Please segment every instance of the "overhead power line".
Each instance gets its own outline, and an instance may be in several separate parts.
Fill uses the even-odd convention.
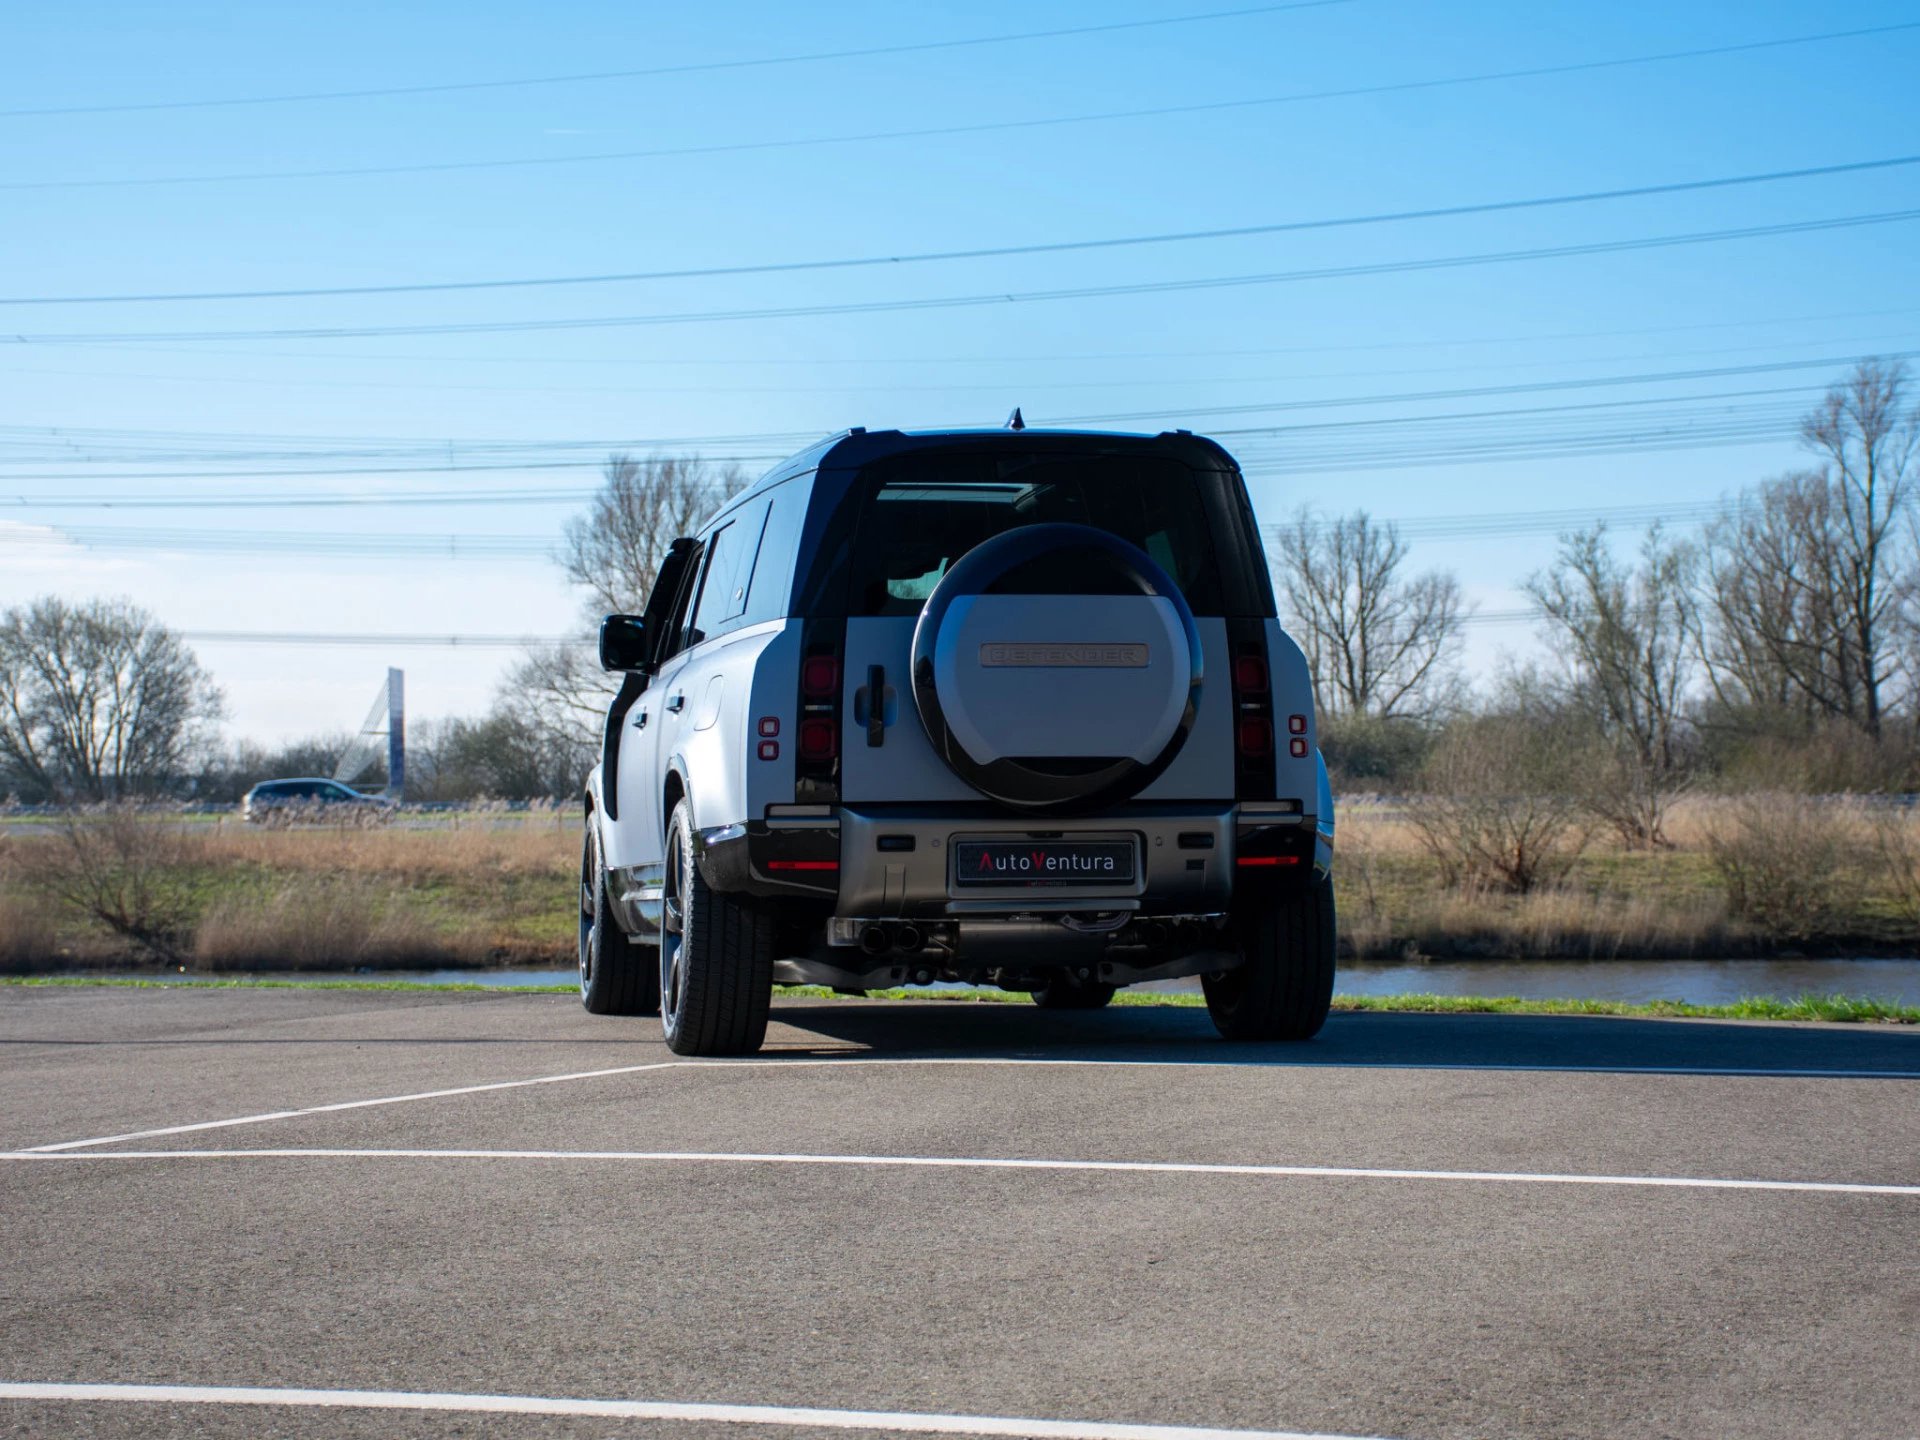
[[[1187,407],[1178,410],[1121,412],[1061,417],[1044,423],[1075,424],[1152,420],[1167,416],[1192,418],[1293,410],[1309,410],[1371,404],[1419,403],[1510,395],[1687,381],[1812,369],[1841,370],[1871,360],[1903,361],[1920,357],[1920,351],[1902,351],[1883,354],[1809,358],[1744,365],[1605,376],[1580,379],[1535,381],[1516,384],[1317,399],[1295,399],[1229,406]],[[1213,430],[1214,435],[1272,433],[1273,426],[1249,430]],[[1668,399],[1704,398],[1681,396]]]
[[[1830,217],[1813,220],[1568,245],[1286,271],[1082,287],[808,305],[541,320],[159,332],[55,332],[0,335],[0,344],[72,344],[319,339],[385,336],[456,335],[615,328],[903,312],[1195,291],[1406,273],[1636,251],[1905,222],[1920,218],[1918,209]]]
[[[598,467],[604,461],[545,462],[550,452],[692,450],[708,445],[802,445],[824,438],[816,431],[678,437],[571,440],[486,440],[369,438],[323,449],[327,436],[64,427],[0,426],[0,446],[36,445],[38,450],[0,463],[92,465],[91,457],[211,464],[239,461],[378,457],[410,462],[395,469],[371,468],[365,473],[440,472],[477,469]],[[1868,360],[1898,361],[1920,358],[1920,349],[1796,358],[1741,365],[1622,373],[1485,386],[1292,398],[1233,406],[1121,412],[1048,418],[1047,424],[1070,425],[1111,422],[1159,422],[1228,414],[1345,409],[1616,388],[1815,370],[1842,371]],[[1510,411],[1474,412],[1215,430],[1223,435],[1267,435],[1294,431],[1508,415]],[[1562,409],[1659,405],[1786,393],[1814,387],[1796,386],[1784,391],[1745,390],[1587,402]],[[122,449],[116,442],[153,440],[175,447],[166,451]],[[259,447],[277,444],[299,447],[290,451]],[[334,473],[287,470],[267,474]],[[242,478],[229,471],[211,478]],[[244,447],[237,450],[219,448],[228,442]],[[705,458],[768,458],[755,455]],[[478,463],[482,455],[497,463]]]
[[[1140,360],[1343,354],[1420,349],[1539,344],[1562,341],[1764,328],[1769,326],[1920,314],[1920,306],[1807,314],[1756,316],[1741,319],[1595,330],[1448,336],[1410,340],[1384,340],[1182,350],[1123,350],[952,356],[864,354],[857,357],[804,355],[650,356],[513,355],[411,351],[330,351],[325,358],[388,363],[579,366],[614,371],[625,367],[685,369],[738,366],[815,369],[834,366],[861,366],[890,370],[898,367]],[[232,356],[249,359],[286,358],[309,362],[316,358],[312,351],[186,346],[123,342],[89,347],[114,352]]]
[[[1746,413],[1725,402],[1816,394],[1825,384],[1802,385],[1579,403],[1291,423],[1211,432],[1252,442],[1241,448],[1242,460],[1258,461],[1266,452],[1251,447],[1286,442],[1288,456],[1300,454],[1305,444],[1345,446],[1370,433],[1387,435],[1395,444],[1414,446],[1437,443],[1427,437],[1455,435],[1464,426],[1472,432],[1526,439],[1539,425],[1596,419],[1608,423],[1640,424],[1673,416],[1712,419]],[[138,494],[130,496],[0,496],[0,506],[46,506],[102,508],[163,508],[177,505],[213,508],[269,508],[281,506],[529,503],[586,498],[591,492],[517,488],[389,491],[328,495],[266,494],[166,497]],[[57,475],[0,473],[1,480],[46,480],[208,479],[288,478],[345,473],[446,473],[445,466],[384,466],[345,471],[284,468],[272,470],[221,470],[194,476],[162,471],[104,473],[81,461]],[[476,470],[596,468],[597,462],[503,462],[497,465],[464,467]],[[1784,408],[1775,403],[1761,407],[1768,415],[1781,414],[1796,422],[1806,407],[1802,399]],[[1341,401],[1328,401],[1329,408],[1341,408]],[[771,461],[782,456],[753,457]]]
[[[25,534],[0,529],[0,543],[72,543],[111,549],[281,553],[293,552],[336,557],[377,557],[406,555],[478,560],[549,558],[552,547],[514,536],[474,534],[380,536],[346,533],[251,531],[163,531],[101,527],[60,528]],[[1380,518],[1407,541],[1484,541],[1569,532],[1599,523],[1623,529],[1660,524],[1685,529],[1711,521],[1738,504],[1733,501],[1704,501]],[[567,637],[493,636],[364,636],[394,643],[501,644],[554,643]],[[202,632],[189,638],[240,638],[257,632]],[[1263,529],[1270,539],[1281,527],[1269,525]],[[309,643],[332,643],[317,636]]]
[[[217,631],[173,631],[188,643],[214,645],[248,644],[309,647],[490,649],[518,649],[530,647],[562,647],[590,650],[597,644],[593,639],[574,635],[426,634],[353,632]],[[1466,624],[1501,624],[1540,620],[1540,612],[1530,608],[1510,608],[1472,612],[1461,618]]]
[[[456,534],[394,534],[390,533],[190,529],[170,530],[151,527],[61,526],[30,532],[0,529],[0,543],[40,545],[67,543],[107,549],[195,553],[255,553],[367,558],[404,556],[461,560],[547,559],[553,554],[554,542],[533,540],[521,535],[476,533]]]
[[[1346,471],[1652,450],[1676,450],[1784,439],[1797,431],[1805,404],[1774,398],[1804,390],[1731,392],[1727,396],[1608,402],[1276,427],[1266,444],[1239,448],[1243,467],[1252,480]],[[236,530],[207,531],[204,543],[194,547],[191,532],[108,527],[67,530],[62,531],[90,543],[125,548],[306,549],[321,553],[421,553],[456,557],[536,551],[524,530],[515,535],[380,534]],[[366,495],[52,497],[19,503],[57,512],[86,508],[201,510],[530,503],[550,505],[583,501],[588,495],[553,491],[413,492]],[[1472,538],[1560,529],[1585,512],[1513,512],[1507,517],[1462,516],[1412,520],[1413,532],[1432,538]],[[15,530],[9,538],[25,542],[52,540],[56,532],[42,528]],[[1686,518],[1683,505],[1664,512],[1676,523]],[[1759,398],[1735,404],[1723,403],[1742,394]]]
[[[1488,432],[1508,445],[1540,439],[1522,426],[1612,415],[1634,435],[1661,433],[1645,426],[1700,422],[1722,425],[1737,421],[1757,436],[1793,426],[1802,410],[1793,408],[1738,412],[1725,402],[1813,395],[1827,382],[1501,408],[1209,428],[1211,434],[1240,444],[1241,456],[1252,467],[1266,457],[1258,442],[1287,442],[1289,458],[1325,452],[1325,443],[1373,432],[1403,437],[1393,442],[1416,456],[1455,441],[1461,426]],[[429,440],[385,452],[391,460],[356,467],[301,464],[330,452],[208,449],[150,450],[90,442],[84,450],[32,449],[0,461],[0,481],[296,479],[323,476],[580,470],[600,468],[602,460],[554,460],[546,452],[577,450],[576,442],[472,442],[472,449],[497,458],[465,461],[436,458],[455,442]],[[1810,370],[1838,371],[1871,358],[1891,361],[1920,358],[1920,350],[1446,389],[1271,400],[1232,409],[1234,413],[1332,410],[1564,393]],[[300,502],[317,504],[543,503],[552,491],[513,490],[387,492],[360,496],[322,496]],[[1206,412],[1172,410],[1079,417],[1056,423],[1173,422],[1198,418]],[[813,432],[748,437],[707,437],[712,442],[784,442],[791,449],[821,438]],[[177,469],[113,470],[101,467],[131,462],[200,468],[200,475],[183,475]],[[767,461],[781,459],[781,451],[707,456],[708,460]],[[244,496],[231,503],[246,506],[294,503],[298,497]],[[11,505],[55,505],[78,497],[12,497]],[[149,497],[101,497],[86,503],[141,505]],[[645,448],[646,442],[584,441],[593,448]],[[273,461],[270,468],[229,469],[239,461]],[[349,449],[331,453],[343,456],[379,453]],[[160,439],[190,441],[194,436],[161,434]],[[228,503],[227,497],[202,497],[209,503]],[[30,438],[36,432],[15,426],[16,433]],[[1303,449],[1308,442],[1320,442],[1321,450]]]
[[[357,632],[326,632],[187,630],[173,632],[188,643],[218,645],[245,644],[315,647],[497,649],[564,646],[568,648],[593,649],[595,640],[577,635],[431,634]],[[1465,624],[1496,624],[1540,619],[1538,610],[1513,608],[1474,612],[1462,617]]]
[[[321,476],[380,476],[402,474],[446,474],[492,472],[582,470],[603,470],[606,461],[522,461],[478,464],[422,465],[399,464],[332,468],[223,469],[205,478],[234,479],[303,478]],[[0,472],[0,483],[25,480],[40,481],[70,481],[76,478],[105,481],[157,479],[176,480],[187,478],[175,470],[124,471],[106,472],[89,469],[49,473]],[[759,463],[770,464],[785,458],[789,451],[756,455],[700,456],[718,462]],[[6,504],[6,497],[0,495],[0,505]]]
[[[87,295],[0,297],[0,306],[195,302],[357,296],[581,286],[865,268],[1031,256],[1166,244],[1199,242],[1489,214],[1713,190],[1906,167],[1920,164],[1920,154],[1581,192],[1336,217],[1127,236],[897,254],[584,275],[349,286],[189,292],[132,292]]]
[[[1284,3],[1167,17],[942,40],[730,60],[508,79],[286,93],[260,96],[114,103],[73,106],[0,109],[0,118],[142,112],[269,105],[532,87],[732,70],[915,53],[1200,23],[1351,3],[1347,0],[1290,0]]]
[[[1570,63],[1228,100],[1124,109],[1017,120],[724,143],[545,156],[289,170],[11,182],[4,188],[62,189],[320,179],[527,168],[750,152],[1023,130],[1141,118],[1155,118],[1430,90],[1707,58],[1880,35],[1920,28],[1919,21]],[[0,112],[0,116],[28,113],[97,113],[89,111]]]
[[[382,648],[408,648],[431,647],[470,649],[489,649],[562,646],[592,648],[594,640],[573,635],[443,634],[205,630],[174,631],[181,638],[193,644],[268,644],[278,646],[340,646]]]

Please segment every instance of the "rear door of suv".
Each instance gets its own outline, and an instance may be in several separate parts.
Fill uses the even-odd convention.
[[[849,561],[843,712],[847,716],[840,795],[850,803],[978,801],[981,796],[942,762],[919,719],[912,692],[910,657],[915,626],[926,597],[951,565],[981,541],[1021,524],[1068,521],[1114,533],[1143,550],[1176,580],[1194,608],[1208,675],[1224,679],[1230,662],[1225,614],[1230,604],[1244,604],[1234,570],[1247,564],[1238,524],[1221,518],[1232,478],[1152,455],[1037,455],[964,453],[910,455],[875,466],[856,480],[857,517]],[[1224,682],[1205,688],[1194,731],[1169,770],[1142,792],[1141,798],[1230,798],[1234,792],[1230,696]],[[1071,672],[1036,671],[1037,701],[1070,716],[1074,698]],[[883,726],[868,725],[875,703],[882,707]]]

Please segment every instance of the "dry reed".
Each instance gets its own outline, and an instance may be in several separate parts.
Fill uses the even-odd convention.
[[[312,873],[377,875],[408,883],[473,879],[570,877],[579,858],[578,824],[570,819],[565,826],[546,819],[428,829],[370,829],[322,826],[281,828],[250,826],[238,821],[221,821],[207,840],[209,855],[216,863],[253,865],[267,870]]]
[[[212,971],[236,971],[434,968],[480,964],[488,957],[484,938],[465,929],[448,932],[434,928],[417,914],[393,906],[389,892],[362,877],[310,877],[284,885],[266,897],[235,897],[218,900],[203,914],[194,932],[193,959],[200,966]]]
[[[45,905],[17,892],[0,889],[0,972],[26,972],[45,967],[56,953],[57,935]]]

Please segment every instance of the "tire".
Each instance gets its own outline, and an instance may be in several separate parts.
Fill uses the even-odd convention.
[[[579,945],[580,992],[584,1008],[592,1014],[636,1016],[658,1014],[659,965],[652,948],[638,945],[623,933],[613,915],[607,892],[607,874],[601,862],[597,831],[590,815],[583,842],[580,890]]]
[[[1334,985],[1336,920],[1331,884],[1323,881],[1261,903],[1242,918],[1240,948],[1245,961],[1238,969],[1202,978],[1209,1015],[1222,1037],[1236,1041],[1304,1041],[1319,1033],[1328,1015]]]
[[[770,1004],[776,923],[773,917],[707,885],[694,858],[691,812],[686,800],[678,802],[667,825],[661,942],[658,968],[662,1023],[667,1043],[673,1053],[690,1056],[745,1055],[757,1051],[764,1041]]]
[[[1081,983],[1063,978],[1058,981],[1032,991],[1033,1003],[1040,1008],[1059,1011],[1089,1011],[1102,1009],[1108,1006],[1117,992],[1116,985],[1100,983]]]

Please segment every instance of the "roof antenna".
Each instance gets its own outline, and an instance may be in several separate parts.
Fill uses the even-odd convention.
[[[1006,422],[1006,428],[1013,431],[1023,431],[1026,427],[1020,408],[1016,406]]]

